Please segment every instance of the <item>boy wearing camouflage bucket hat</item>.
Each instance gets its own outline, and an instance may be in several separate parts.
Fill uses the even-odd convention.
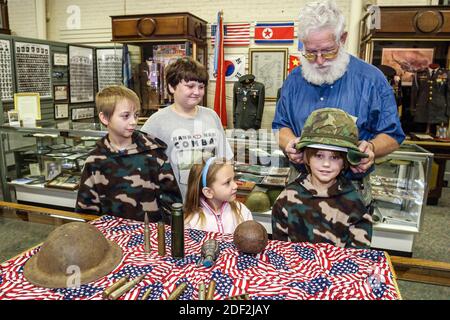
[[[341,174],[346,169],[350,166],[356,166],[367,154],[360,152],[357,146],[358,140],[358,130],[352,117],[342,110],[333,108],[325,108],[314,111],[307,119],[299,142],[296,147],[303,152],[304,161],[308,171],[302,174],[289,184],[276,200],[272,210],[272,217],[273,239],[297,242],[326,242],[341,247],[369,248],[371,242],[372,234],[372,218],[352,183]]]

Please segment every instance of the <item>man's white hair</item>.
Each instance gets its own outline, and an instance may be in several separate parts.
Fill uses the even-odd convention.
[[[299,14],[298,33],[298,38],[304,41],[311,31],[323,30],[328,28],[334,31],[337,43],[339,43],[341,37],[344,32],[345,26],[345,18],[343,14],[336,4],[334,0],[323,0],[306,4]]]

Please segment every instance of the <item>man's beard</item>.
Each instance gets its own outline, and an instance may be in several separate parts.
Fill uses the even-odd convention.
[[[329,84],[333,84],[337,80],[343,76],[347,69],[348,64],[350,60],[350,55],[343,50],[339,50],[337,57],[331,61],[327,61],[323,64],[321,68],[316,64],[309,62],[306,58],[300,55],[301,64],[302,68],[302,73],[305,79],[309,82],[316,85]]]

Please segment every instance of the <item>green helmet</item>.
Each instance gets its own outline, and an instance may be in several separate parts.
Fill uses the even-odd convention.
[[[245,206],[252,212],[264,212],[272,209],[271,208],[270,200],[267,194],[261,191],[254,191],[252,192],[251,192],[247,199],[245,203]]]
[[[360,152],[357,146],[358,142],[358,130],[354,120],[350,115],[341,109],[333,108],[322,108],[312,112],[305,122],[299,143],[295,147],[300,150],[307,146],[312,148],[325,149],[336,151],[342,151],[347,152],[347,159],[351,165],[358,165],[362,158],[368,158],[367,154]]]

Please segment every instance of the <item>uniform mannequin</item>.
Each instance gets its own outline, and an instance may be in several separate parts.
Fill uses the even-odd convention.
[[[411,111],[415,122],[419,123],[436,124],[448,121],[448,117],[450,112],[449,104],[450,100],[450,90],[449,71],[442,68],[437,64],[430,64],[427,69],[417,72],[413,78],[411,96]]]
[[[142,111],[144,116],[150,116],[154,112],[158,110],[160,104],[159,87],[159,71],[158,64],[154,62],[150,59],[148,59],[139,65],[139,76],[140,92],[142,103]]]
[[[255,75],[250,74],[240,77],[238,82],[235,82],[233,89],[233,120],[234,128],[245,129],[260,129],[261,125],[261,121],[263,114],[265,94],[265,88],[262,83],[255,81]]]

